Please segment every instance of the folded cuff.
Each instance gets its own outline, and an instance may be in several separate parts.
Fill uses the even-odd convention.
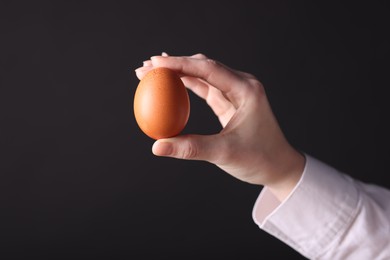
[[[323,254],[335,239],[343,234],[356,214],[359,194],[351,178],[322,162],[306,154],[306,163],[304,171],[300,180],[286,199],[282,203],[277,199],[267,187],[263,188],[255,204],[253,211],[253,218],[255,222],[259,227],[287,244],[305,256],[310,258],[314,258],[319,255]]]

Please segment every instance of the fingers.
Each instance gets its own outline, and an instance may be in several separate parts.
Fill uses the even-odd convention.
[[[197,95],[203,99],[206,100],[209,92],[209,88],[212,87],[204,81],[198,78],[187,76],[181,77],[181,78],[185,86]]]
[[[153,68],[153,65],[151,60],[146,60],[144,61],[143,62],[143,66],[135,70],[136,74],[136,75],[140,81],[143,77],[144,77],[147,72]],[[161,56],[166,57],[170,56],[165,52],[162,52]]]
[[[158,140],[153,144],[152,151],[154,155],[171,157],[180,159],[195,160],[203,160],[215,163],[221,159],[220,152],[222,148],[219,144],[223,140],[216,135],[210,135],[206,136],[198,135],[184,135],[176,137]]]
[[[179,72],[184,83],[191,90],[202,98],[206,100],[215,113],[219,118],[222,125],[226,125],[230,115],[238,107],[245,102],[248,87],[247,80],[252,78],[252,75],[240,71],[234,70],[220,63],[209,59],[204,54],[197,54],[187,57],[176,57],[170,56],[164,52],[159,56],[154,56],[149,60],[143,62],[143,67],[136,69],[136,75],[141,80],[148,71],[155,67],[167,67]]]
[[[198,78],[191,77],[185,76],[187,77],[182,77],[184,84],[196,94],[200,97],[203,98],[213,111],[218,118],[222,126],[225,127],[230,120],[231,116],[235,113],[236,110],[234,106],[229,100],[225,98],[221,91],[208,84],[202,80]]]
[[[143,66],[136,69],[135,71],[136,75],[140,81],[144,76],[145,76],[147,72],[153,68],[152,62],[149,60],[143,62]]]
[[[183,57],[161,56],[154,56],[150,58],[154,67],[166,67],[177,71],[185,75],[200,78],[228,95],[232,102],[240,102],[239,97],[243,95],[246,85],[242,76],[231,69],[215,61],[208,59],[203,55],[198,54],[193,57]]]

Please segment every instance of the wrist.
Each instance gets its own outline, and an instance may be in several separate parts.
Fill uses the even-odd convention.
[[[303,173],[306,161],[304,154],[292,148],[283,158],[279,165],[281,165],[279,173],[275,174],[275,179],[271,182],[266,185],[273,194],[281,201],[287,198],[287,197],[295,187],[299,181]]]

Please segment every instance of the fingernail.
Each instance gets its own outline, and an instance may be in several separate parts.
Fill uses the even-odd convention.
[[[173,146],[171,142],[161,141],[156,141],[153,145],[152,150],[153,154],[159,156],[168,156],[172,154],[173,150]]]
[[[162,54],[161,55],[165,57],[169,56],[168,55],[166,52],[162,52]]]
[[[150,66],[143,66],[141,67],[140,67],[136,69],[135,70],[135,71],[139,71],[148,70],[150,69]]]
[[[150,57],[150,60],[153,61],[157,59],[160,59],[168,57],[169,56],[159,56],[158,55]]]
[[[145,60],[147,61],[143,61],[143,65],[144,67],[147,66],[151,66],[152,64],[150,60]]]
[[[145,67],[141,67],[134,70],[135,73],[140,73],[144,71],[145,69]]]

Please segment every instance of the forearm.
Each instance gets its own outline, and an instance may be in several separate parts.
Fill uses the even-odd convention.
[[[296,186],[283,202],[279,201],[267,187],[263,189],[254,207],[253,216],[256,223],[263,229],[292,247],[303,255],[311,259],[384,259],[383,255],[390,256],[390,192],[382,188],[360,183],[315,159],[307,155],[306,166],[302,177]]]

